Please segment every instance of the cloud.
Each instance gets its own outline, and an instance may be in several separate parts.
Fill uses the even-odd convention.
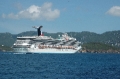
[[[23,18],[27,19],[36,20],[53,20],[59,17],[60,13],[61,12],[57,9],[52,10],[52,3],[47,3],[49,2],[45,3],[40,7],[41,6],[32,5],[28,8],[24,10],[22,10],[16,14],[12,13],[8,14],[9,15],[3,14],[2,17],[4,18],[19,19]]]
[[[113,6],[113,7],[109,9],[106,13],[107,14],[109,14],[115,16],[120,16],[120,6]]]

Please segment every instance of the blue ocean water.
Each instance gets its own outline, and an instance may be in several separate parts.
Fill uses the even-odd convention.
[[[84,53],[74,54],[15,54],[8,52],[2,53],[4,52],[0,52],[0,79],[120,79],[120,54],[100,54]]]

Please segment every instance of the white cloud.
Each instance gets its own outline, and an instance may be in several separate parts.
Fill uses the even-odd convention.
[[[41,6],[32,5],[28,8],[17,13],[18,14],[11,13],[7,15],[5,14],[2,15],[3,18],[20,19],[23,18],[34,20],[40,19],[41,20],[53,20],[59,17],[60,13],[61,12],[57,9],[52,10],[52,3],[45,3],[40,7]]]
[[[120,16],[120,6],[113,6],[113,7],[109,9],[106,13],[114,16]]]

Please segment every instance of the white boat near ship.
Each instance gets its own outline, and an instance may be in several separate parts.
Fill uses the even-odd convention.
[[[74,53],[78,52],[81,48],[81,42],[77,41],[76,38],[74,38],[67,35],[69,34],[65,33],[64,34],[60,36],[60,35],[57,36],[59,37],[55,39],[50,36],[43,36],[42,32],[41,31],[42,26],[38,27],[39,28],[35,27],[33,28],[36,28],[38,32],[38,36],[29,36],[17,37],[17,39],[15,43],[13,44],[13,48],[14,52],[23,53]]]

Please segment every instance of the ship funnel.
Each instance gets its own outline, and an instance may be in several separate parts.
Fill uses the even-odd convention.
[[[37,29],[38,36],[41,36],[42,34],[41,28],[44,26],[41,26],[37,27],[33,26],[33,28]]]
[[[38,36],[41,36],[42,34],[41,28],[44,26],[39,26],[38,30],[37,28]]]

